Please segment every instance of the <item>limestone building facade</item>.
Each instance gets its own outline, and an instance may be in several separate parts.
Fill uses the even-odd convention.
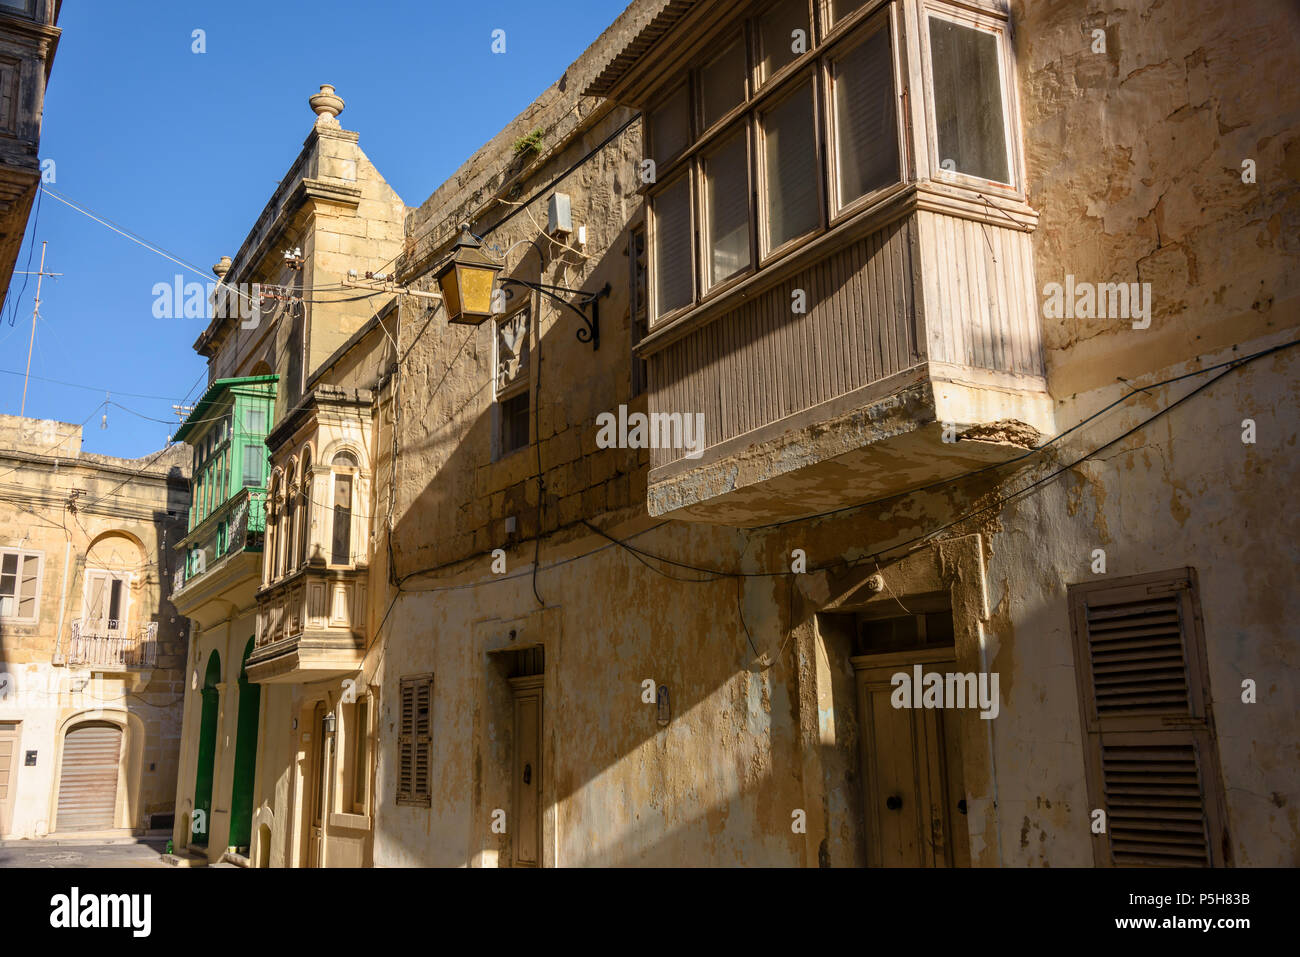
[[[189,500],[188,457],[174,447],[135,461],[83,452],[81,426],[49,420],[0,415],[0,837],[12,839],[136,834],[171,826],[176,768],[180,745],[187,623],[170,601],[172,546],[183,536]]]
[[[373,435],[386,338],[379,317],[392,304],[393,294],[345,286],[350,272],[357,274],[399,253],[405,207],[337,118],[345,103],[328,84],[309,99],[316,118],[302,149],[236,255],[214,266],[219,282],[211,323],[194,346],[210,363],[210,387],[176,437],[193,447],[196,497],[185,541],[186,572],[175,601],[196,623],[190,646],[184,744],[177,780],[175,844],[181,861],[306,866],[324,858],[325,837],[339,827],[336,853],[359,865],[368,853],[370,827],[352,802],[341,816],[321,816],[336,775],[352,774],[358,746],[336,761],[333,750],[321,755],[320,715],[335,711],[347,678],[349,694],[366,637]],[[368,777],[351,786],[364,795]]]
[[[200,621],[189,655],[193,689],[218,650],[211,723],[198,694],[187,700],[185,756],[195,728],[215,726],[217,796],[236,777],[234,689],[261,685],[248,858],[256,866],[944,866],[1295,865],[1297,674],[1293,659],[1295,517],[1277,505],[1295,483],[1298,96],[1292,83],[1257,97],[1258,76],[1288,77],[1300,40],[1296,11],[1284,2],[1141,9],[979,0],[636,0],[561,77],[415,209],[404,208],[362,159],[282,184],[227,276],[252,279],[281,268],[278,250],[302,248],[309,288],[369,296],[358,304],[303,303],[301,339],[287,314],[253,334],[216,322],[199,342],[219,382],[277,376],[260,557]],[[177,821],[196,807],[196,764],[182,759]],[[319,123],[295,171],[345,135]],[[209,858],[230,842],[215,803]],[[342,187],[379,190],[341,213]]]
[[[1296,863],[1296,675],[1287,624],[1295,618],[1293,519],[1275,507],[1296,479],[1296,140],[1300,108],[1292,85],[1253,95],[1259,74],[1284,76],[1297,51],[1297,13],[1286,3],[1148,9],[945,0],[716,3],[636,2],[541,96],[407,217],[400,288],[436,292],[464,223],[500,271],[496,312],[476,326],[414,297],[400,298],[393,499],[374,508],[389,587],[369,598],[387,611],[358,679],[378,696],[376,865],[1275,865]]]

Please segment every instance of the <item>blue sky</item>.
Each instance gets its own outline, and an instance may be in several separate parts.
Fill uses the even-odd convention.
[[[627,0],[567,0],[561,5],[527,2],[457,3],[426,0],[374,0],[370,2],[233,0],[217,5],[174,0],[65,0],[60,22],[63,32],[47,93],[40,156],[55,162],[52,190],[205,271],[224,254],[233,256],[309,132],[314,118],[306,100],[323,83],[333,83],[346,102],[341,125],[361,134],[360,145],[409,206],[417,206],[463,162],[542,92],[622,12]],[[152,286],[172,279],[180,268],[45,195],[33,212],[15,270],[37,269],[42,240],[49,241],[46,270],[65,274],[44,284],[25,414],[85,424],[84,450],[137,458],[161,447],[175,427],[171,404],[201,394],[207,365],[192,349],[203,319],[154,319]],[[0,324],[0,413],[19,414],[36,280],[15,274]],[[492,30],[506,30],[506,54],[491,52]],[[192,53],[194,29],[206,31],[206,53]]]

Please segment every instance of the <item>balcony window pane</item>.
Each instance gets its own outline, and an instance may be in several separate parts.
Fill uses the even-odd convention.
[[[350,560],[350,548],[352,483],[351,476],[335,475],[335,493],[333,527],[332,555],[331,560],[333,564],[348,564]]]
[[[689,304],[693,299],[694,280],[692,270],[692,235],[689,178],[684,175],[653,198],[652,202],[654,234],[654,274],[657,318]]]
[[[243,465],[243,485],[247,487],[251,486],[256,487],[262,484],[263,467],[262,460],[261,446],[249,444],[244,446]]]
[[[997,38],[994,34],[931,16],[929,27],[939,163],[941,167],[1002,183],[1010,183]]]
[[[758,27],[761,51],[761,75],[765,81],[811,47],[808,6],[805,0],[786,0],[770,9],[759,18]]]
[[[816,142],[811,83],[806,85],[762,116],[766,181],[764,197],[767,211],[767,249],[772,249],[815,228],[819,223]]]
[[[250,409],[246,410],[244,416],[245,428],[248,433],[256,435],[263,435],[266,430],[266,414],[264,409]]]
[[[900,174],[890,38],[887,28],[878,31],[832,64],[833,95],[835,119],[837,191],[838,206],[842,208],[861,196],[898,181]]]
[[[689,116],[689,86],[685,83],[667,99],[662,106],[650,114],[650,133],[653,158],[658,165],[665,164],[681,152],[687,145],[690,139]]]
[[[745,137],[743,133],[733,137],[703,161],[706,204],[705,216],[708,230],[707,284],[711,287],[746,269],[750,264],[749,194]]]
[[[743,101],[746,95],[746,48],[742,37],[733,42],[721,55],[702,69],[700,76],[703,128],[707,129],[723,116]]]
[[[867,0],[831,0],[829,4],[832,24],[837,24],[849,15],[862,7]]]
[[[119,630],[121,626],[122,606],[122,581],[115,578],[111,581],[109,596],[108,623],[109,630]]]

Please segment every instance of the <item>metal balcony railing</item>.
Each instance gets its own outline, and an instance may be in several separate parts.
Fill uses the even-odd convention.
[[[209,568],[228,556],[243,551],[260,551],[265,528],[265,510],[266,490],[255,487],[246,487],[235,494],[210,515],[181,542],[182,556],[180,565],[173,575],[173,593],[179,592],[191,582],[203,576]]]
[[[72,636],[63,664],[115,671],[154,669],[157,661],[157,622],[151,622],[133,629],[124,629],[121,622],[111,619],[73,619],[72,624]]]

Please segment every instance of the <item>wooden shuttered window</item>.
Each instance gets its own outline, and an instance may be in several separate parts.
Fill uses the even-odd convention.
[[[1106,833],[1094,835],[1094,859],[1102,866],[1219,866],[1230,863],[1226,821],[1211,710],[1200,609],[1193,568],[1070,586],[1069,601],[1085,734],[1085,752],[1090,808],[1106,811]]]
[[[7,551],[0,555],[0,617],[33,620],[37,618],[37,603],[40,575],[40,558],[39,554]]]
[[[400,716],[398,775],[396,804],[431,807],[431,712],[433,688],[433,674],[402,676],[400,683]]]

